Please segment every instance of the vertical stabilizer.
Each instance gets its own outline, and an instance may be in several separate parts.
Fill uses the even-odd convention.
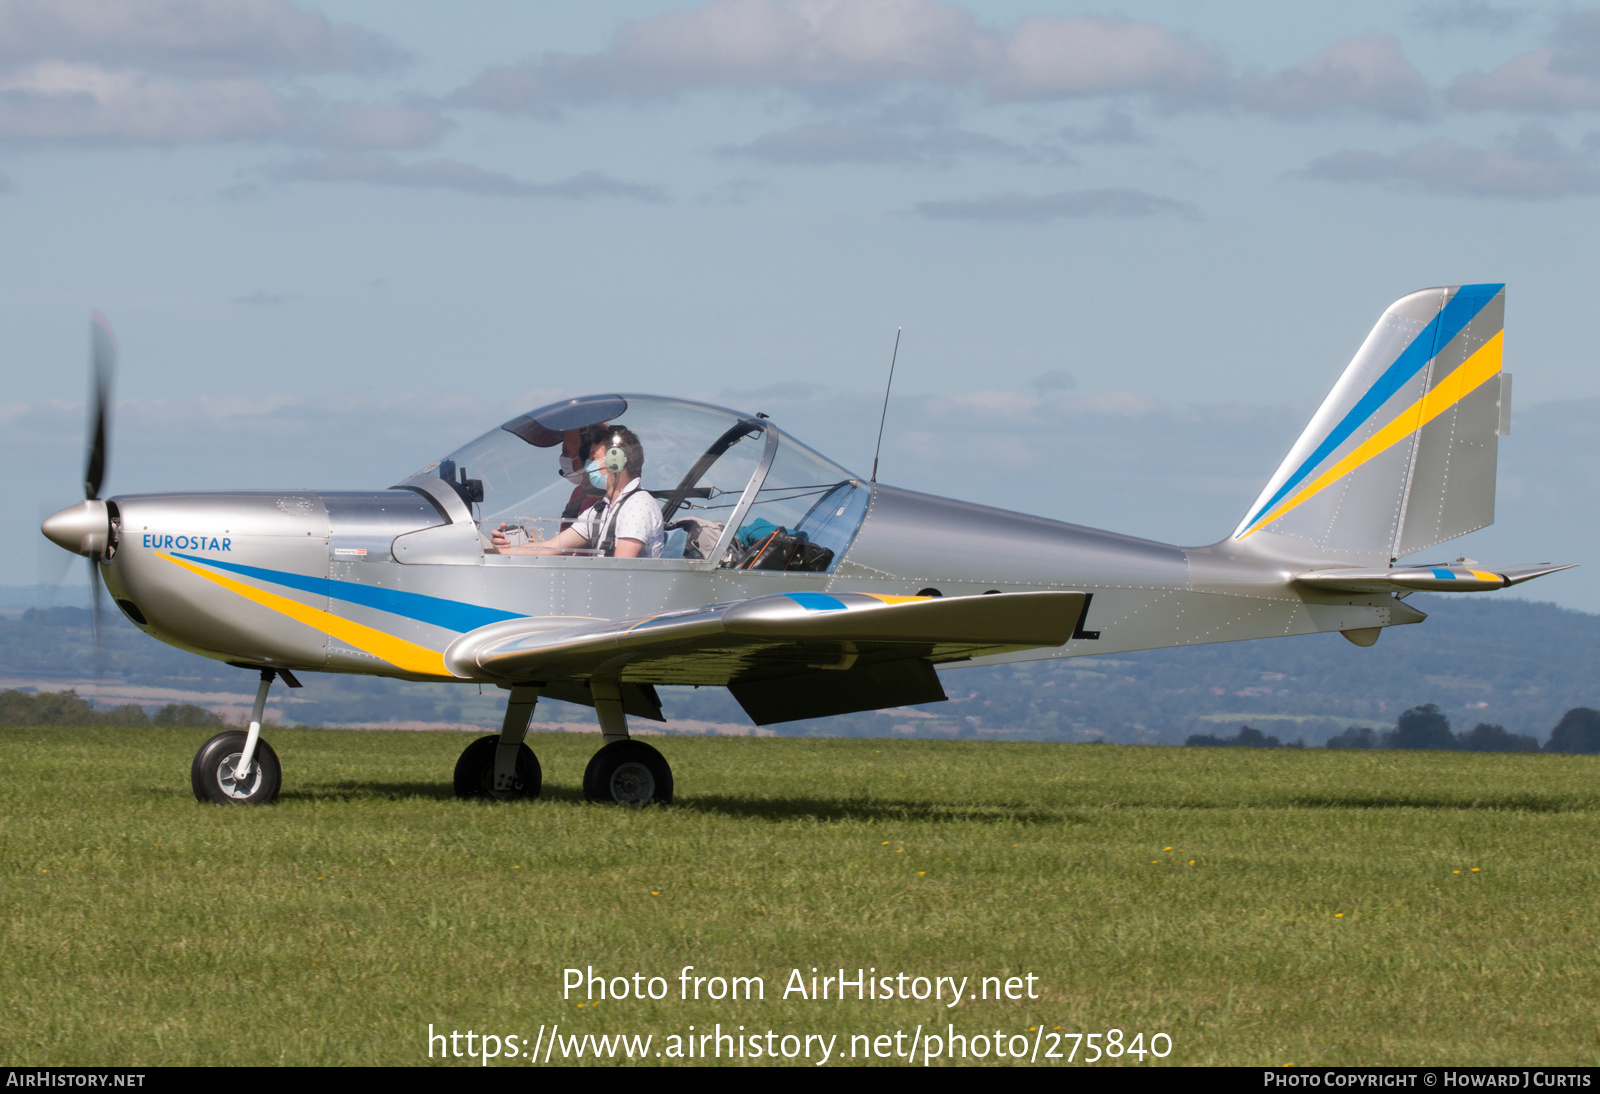
[[[1501,428],[1503,285],[1491,284],[1429,289],[1406,295],[1388,308],[1232,536],[1243,541],[1262,533],[1304,540],[1320,553],[1361,565],[1378,565],[1488,525],[1493,522],[1498,432]]]

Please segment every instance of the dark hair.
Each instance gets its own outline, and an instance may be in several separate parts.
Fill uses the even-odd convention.
[[[644,453],[640,438],[625,426],[613,425],[601,439],[608,447],[619,447],[623,450],[626,462],[624,471],[633,479],[641,478],[644,465]]]

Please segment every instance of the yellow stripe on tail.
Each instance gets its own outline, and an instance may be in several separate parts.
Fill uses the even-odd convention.
[[[1503,336],[1503,331],[1497,333],[1478,350],[1430,391],[1326,471],[1259,519],[1238,538],[1242,539],[1285,515],[1312,498],[1325,488],[1418,431],[1459,402],[1501,371]]]

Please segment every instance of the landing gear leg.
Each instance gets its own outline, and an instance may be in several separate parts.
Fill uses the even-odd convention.
[[[587,800],[641,806],[652,802],[671,803],[673,791],[673,780],[669,765],[659,751],[644,742],[632,740],[629,734],[619,683],[615,681],[591,680],[590,685],[605,744],[590,761],[584,776],[584,790]]]
[[[479,738],[466,748],[457,763],[454,774],[454,786],[458,798],[489,797],[502,800],[537,797],[542,789],[542,772],[536,757],[524,741],[542,685],[516,685],[511,688],[501,735]]]
[[[615,681],[592,680],[590,687],[601,728],[603,741],[607,745],[630,740],[630,736],[619,683]]]
[[[244,747],[236,768],[241,776],[248,771],[253,760],[260,738],[261,728],[270,687],[275,677],[275,672],[270,669],[262,669],[260,675],[260,680]]]
[[[192,788],[198,800],[226,804],[252,804],[268,802],[276,798],[281,786],[281,767],[274,751],[260,736],[269,689],[276,675],[275,669],[263,669],[247,733],[231,730],[218,734],[206,742],[196,754],[191,770]]]

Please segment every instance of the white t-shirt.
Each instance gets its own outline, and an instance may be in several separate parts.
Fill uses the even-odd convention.
[[[644,544],[639,557],[660,558],[664,540],[664,530],[659,503],[648,492],[640,489],[640,480],[634,480],[626,485],[615,499],[602,502],[584,511],[572,524],[572,529],[584,537],[591,548],[601,548],[615,523],[615,539],[634,539]],[[603,504],[604,512],[596,514]]]

